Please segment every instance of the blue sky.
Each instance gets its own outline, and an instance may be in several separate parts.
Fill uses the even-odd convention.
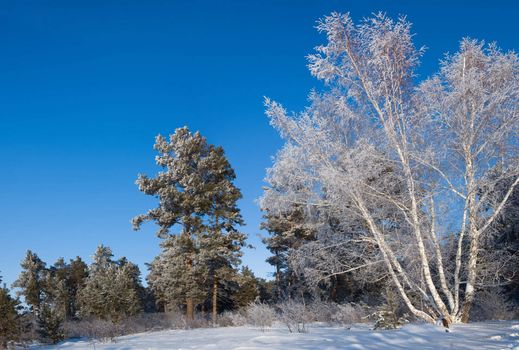
[[[268,277],[272,270],[264,261],[268,254],[258,238],[261,215],[255,201],[261,194],[265,172],[281,142],[264,115],[263,95],[281,101],[290,111],[304,108],[309,89],[321,86],[307,72],[305,56],[325,39],[314,30],[315,20],[333,11],[350,11],[357,20],[381,9],[391,15],[405,14],[414,25],[416,44],[428,46],[420,72],[423,77],[433,73],[444,52],[456,50],[459,40],[465,36],[495,41],[504,49],[518,48],[519,3],[515,1],[301,1],[93,1],[2,0],[0,4],[0,179],[0,273],[10,285],[19,273],[19,263],[28,248],[36,251],[48,264],[60,257],[73,258],[78,254],[89,261],[97,245],[103,243],[111,247],[117,257],[124,256],[144,267],[159,251],[154,225],[148,224],[139,233],[131,230],[130,219],[155,205],[155,201],[139,192],[134,182],[138,173],[155,174],[153,143],[157,133],[167,134],[184,125],[201,132],[211,143],[223,146],[237,174],[237,184],[245,195],[240,205],[247,224],[244,228],[256,249],[246,251],[243,261],[262,277]]]

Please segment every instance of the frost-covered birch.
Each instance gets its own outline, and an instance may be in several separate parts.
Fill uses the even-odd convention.
[[[393,20],[380,13],[355,25],[348,14],[333,13],[320,21],[317,28],[327,36],[327,43],[316,48],[316,53],[308,56],[310,73],[325,83],[327,91],[310,93],[310,106],[300,113],[292,115],[276,102],[266,99],[267,113],[272,124],[286,140],[266,178],[270,185],[262,198],[262,207],[272,212],[281,212],[294,203],[307,206],[310,220],[317,223],[322,241],[329,236],[324,217],[337,217],[343,230],[335,230],[332,244],[347,246],[350,251],[362,252],[368,247],[376,249],[368,254],[357,254],[359,259],[338,269],[337,273],[382,265],[411,314],[430,322],[442,317],[448,322],[467,322],[477,289],[487,276],[496,272],[481,268],[480,241],[492,231],[493,223],[501,214],[519,179],[518,106],[519,90],[517,54],[475,40],[463,39],[458,52],[445,57],[437,74],[420,82],[415,72],[424,51],[413,45],[410,23],[404,18]],[[449,243],[455,240],[454,256],[449,255]]]

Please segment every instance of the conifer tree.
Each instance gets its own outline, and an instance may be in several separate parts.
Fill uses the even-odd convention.
[[[9,291],[5,285],[2,287],[0,287],[0,349],[6,349],[9,342],[17,340],[19,335],[19,316],[18,311],[19,307],[19,301],[11,297]],[[0,286],[2,282],[1,275],[0,278]]]
[[[245,307],[255,301],[259,296],[259,288],[258,281],[255,276],[251,269],[247,266],[243,266],[240,273],[237,277],[239,288],[236,292],[233,297],[234,301],[236,307],[241,308]]]
[[[60,341],[64,339],[63,320],[62,310],[56,309],[51,308],[51,306],[47,304],[43,304],[37,318],[38,329],[38,333],[42,341],[46,343],[55,344]]]
[[[155,258],[149,266],[150,273],[147,277],[148,284],[155,294],[157,301],[164,305],[165,311],[172,311],[175,307],[183,305],[186,300],[190,300],[194,303],[199,303],[204,300],[206,293],[204,287],[206,283],[206,278],[207,272],[204,264],[200,262],[196,247],[192,244],[193,242],[184,235],[170,237],[161,242],[162,251],[160,255]],[[192,254],[189,269],[186,269],[186,254]]]
[[[396,293],[391,288],[395,288],[389,284],[382,292],[383,304],[379,306],[375,313],[377,318],[374,325],[374,329],[395,329],[400,327],[408,322],[409,315],[403,311],[403,306]]]
[[[68,289],[68,281],[69,267],[66,263],[63,258],[60,258],[55,264],[45,271],[44,284],[45,297],[44,300],[47,309],[46,312],[47,313],[46,318],[52,312],[55,316],[60,318],[63,320],[68,316],[69,312],[70,295]]]
[[[111,249],[102,245],[97,248],[84,288],[79,293],[80,312],[82,316],[92,316],[111,321],[118,322],[124,317],[137,314],[141,309],[141,301],[139,298],[139,294],[142,289],[139,277],[140,273],[137,266],[129,262],[124,258],[118,261],[112,259],[113,255]]]
[[[17,293],[18,296],[23,296],[27,305],[29,306],[33,314],[37,315],[41,306],[44,291],[46,264],[34,253],[30,250],[28,250],[25,259],[21,262],[22,271],[17,279],[13,284],[13,288],[17,288],[21,289]]]
[[[207,142],[199,133],[191,134],[185,126],[176,130],[174,135],[170,135],[169,141],[161,135],[157,136],[154,148],[160,153],[156,158],[156,163],[164,169],[154,178],[150,178],[144,175],[140,175],[137,181],[140,190],[146,194],[159,198],[159,207],[149,210],[147,214],[136,216],[132,221],[134,229],[139,229],[141,224],[145,221],[154,221],[159,225],[158,236],[164,239],[171,235],[170,230],[177,225],[181,227],[180,235],[184,238],[179,242],[178,248],[184,251],[182,264],[188,277],[177,282],[187,288],[192,279],[188,276],[193,275],[195,253],[194,248],[195,235],[201,233],[202,225],[201,217],[208,205],[207,199],[204,195],[204,180],[203,175],[199,170],[201,160],[207,155]],[[185,300],[187,319],[194,319],[194,299],[188,295]]]
[[[141,174],[137,181],[140,190],[159,199],[158,207],[136,217],[132,221],[135,229],[139,229],[143,221],[154,221],[159,225],[158,236],[167,239],[162,243],[163,253],[150,266],[150,274],[149,281],[159,298],[165,303],[178,303],[178,298],[185,298],[187,319],[193,319],[195,302],[203,291],[203,281],[212,282],[213,298],[217,298],[218,278],[225,278],[239,261],[240,247],[244,245],[245,236],[237,231],[235,227],[242,224],[242,219],[236,204],[241,195],[240,191],[232,184],[235,175],[226,158],[222,148],[211,145],[197,132],[193,134],[185,127],[176,130],[169,140],[159,135],[156,139],[155,148],[159,153],[155,162],[164,169],[154,179]],[[180,232],[171,232],[176,227],[180,228]],[[212,309],[216,310],[215,302]]]
[[[78,301],[78,297],[79,293],[84,286],[88,275],[88,267],[86,263],[78,256],[74,260],[70,260],[69,266],[68,287],[70,299],[69,307],[69,311],[68,315],[73,318],[77,318],[79,309]]]
[[[290,249],[296,249],[303,245],[304,243],[315,239],[315,228],[310,225],[304,214],[303,208],[297,205],[293,205],[282,213],[272,213],[265,209],[266,213],[264,216],[265,221],[261,224],[261,228],[267,230],[270,236],[263,239],[263,242],[272,254],[266,261],[275,267],[275,298],[279,300],[289,297],[294,291],[298,283],[299,276],[291,269],[288,263],[288,255]]]
[[[215,147],[211,145],[209,153],[205,160],[206,184],[206,195],[210,204],[206,215],[208,228],[201,237],[201,252],[209,273],[209,279],[212,283],[212,315],[213,323],[216,323],[218,308],[218,292],[220,280],[229,279],[236,274],[235,268],[240,263],[241,249],[245,244],[246,236],[238,231],[236,227],[244,224],[237,202],[242,196],[240,191],[233,183],[236,177],[235,172],[226,158],[222,147]]]
[[[53,312],[56,312],[63,320],[75,318],[77,313],[77,292],[83,287],[88,271],[87,265],[78,257],[74,260],[70,260],[69,265],[61,257],[58,261],[46,271],[44,287],[45,291],[45,302],[51,304]]]

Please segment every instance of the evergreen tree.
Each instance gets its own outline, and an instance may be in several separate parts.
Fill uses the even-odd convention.
[[[495,235],[490,242],[485,242],[487,250],[491,252],[496,251],[503,255],[506,253],[509,257],[507,265],[505,269],[508,281],[504,288],[505,294],[513,301],[517,303],[519,302],[519,272],[519,187],[515,187],[502,214],[496,221],[494,227]],[[497,197],[502,198],[505,194],[505,189],[500,189],[501,194]],[[488,260],[495,260],[491,253]]]
[[[209,204],[207,199],[204,195],[205,188],[203,175],[199,170],[202,159],[207,155],[208,149],[206,140],[199,133],[191,134],[188,129],[186,127],[177,129],[168,141],[160,135],[156,138],[155,148],[159,154],[156,158],[156,163],[164,169],[156,178],[150,178],[144,175],[140,175],[137,181],[140,191],[159,198],[159,206],[145,214],[135,217],[132,221],[134,229],[139,229],[141,224],[145,221],[154,221],[159,225],[158,236],[164,238],[171,236],[170,230],[175,226],[180,226],[182,239],[170,245],[183,252],[180,263],[186,273],[186,277],[178,280],[177,284],[183,284],[183,289],[187,291],[191,287],[195,260],[195,236],[202,231],[202,216]],[[189,294],[196,291],[188,292],[185,300],[187,317],[193,320],[194,310],[194,300]]]
[[[68,319],[74,319],[77,315],[77,295],[79,290],[83,287],[88,271],[87,265],[78,257],[74,260],[70,260],[69,265],[61,257],[58,261],[46,271],[44,287],[45,293],[45,302],[51,305],[52,310],[58,314],[63,320]]]
[[[68,281],[69,267],[62,257],[55,264],[45,271],[44,284],[44,303],[47,308],[45,317],[49,316],[52,308],[53,315],[63,320],[68,316],[69,310],[70,297],[68,289]]]
[[[164,306],[165,311],[169,311],[184,304],[186,300],[190,300],[194,303],[199,303],[204,300],[206,293],[204,289],[206,279],[207,271],[203,263],[198,259],[200,256],[191,239],[184,235],[170,237],[161,242],[162,252],[149,265],[149,273],[147,280],[150,287],[154,292],[158,302]],[[192,254],[189,269],[186,269],[186,254]]]
[[[79,308],[78,301],[78,297],[79,293],[84,286],[88,275],[88,267],[86,263],[78,256],[74,260],[70,260],[69,266],[68,285],[69,296],[70,298],[69,303],[69,307],[68,316],[75,319],[78,315]]]
[[[180,298],[185,298],[186,312],[188,319],[192,319],[196,300],[201,302],[204,282],[212,284],[213,300],[217,298],[219,279],[227,278],[239,261],[240,247],[244,245],[245,236],[236,230],[236,226],[243,223],[236,202],[241,196],[240,191],[232,184],[235,175],[226,158],[222,148],[211,145],[197,132],[193,134],[186,127],[177,129],[168,140],[159,135],[156,140],[155,147],[159,154],[156,158],[156,163],[164,169],[154,179],[143,175],[136,180],[140,190],[159,199],[158,207],[136,217],[132,220],[135,230],[145,221],[154,221],[159,225],[158,236],[167,239],[162,245],[163,253],[150,266],[150,284],[160,300],[166,303],[178,303]],[[175,226],[181,228],[177,235],[171,232]],[[213,313],[217,312],[217,304],[213,302]]]
[[[6,349],[9,342],[17,340],[20,334],[19,319],[18,309],[20,308],[19,301],[11,297],[9,291],[5,285],[0,288],[0,349]],[[0,277],[0,286],[2,282],[1,275]]]
[[[216,323],[218,308],[218,291],[222,280],[229,280],[236,275],[236,267],[240,263],[241,249],[245,244],[246,235],[239,232],[236,227],[244,224],[240,211],[237,206],[237,202],[242,196],[240,191],[233,183],[236,177],[234,171],[226,158],[222,147],[216,147],[209,145],[210,151],[203,164],[205,169],[203,171],[206,175],[206,195],[210,204],[206,215],[208,228],[201,237],[201,250],[202,258],[207,266],[212,287],[212,315],[213,323]]]
[[[260,303],[273,304],[279,302],[279,301],[276,296],[276,288],[275,281],[270,280],[268,281],[262,278],[257,278],[258,287],[259,291],[259,299]]]
[[[28,250],[25,259],[21,262],[22,271],[17,279],[13,284],[13,288],[20,288],[17,294],[24,297],[25,303],[29,306],[31,311],[36,315],[38,314],[43,297],[46,271],[45,266],[46,264],[34,253],[30,250]]]
[[[262,239],[267,248],[273,255],[266,260],[267,262],[275,267],[275,287],[274,294],[276,299],[279,300],[289,297],[296,292],[301,276],[298,276],[290,267],[288,263],[288,255],[290,249],[296,249],[302,246],[305,242],[315,240],[315,229],[309,224],[304,214],[303,208],[297,205],[293,205],[283,213],[274,214],[266,210],[264,217],[265,221],[261,224],[261,228],[267,230],[271,236]]]
[[[63,320],[63,315],[59,313],[62,311],[57,309],[53,309],[47,304],[42,304],[40,312],[37,318],[38,328],[38,333],[42,341],[46,343],[55,344],[60,341],[64,339]]]
[[[239,288],[233,297],[236,307],[241,308],[245,307],[255,301],[259,296],[259,288],[258,281],[255,276],[251,269],[244,265],[241,270],[241,271],[237,278],[239,286]]]
[[[124,258],[118,261],[112,259],[113,255],[110,248],[102,245],[97,248],[84,288],[80,290],[79,295],[80,312],[82,316],[92,316],[103,319],[118,322],[124,317],[137,314],[141,309],[141,302],[139,295],[142,289],[139,277],[140,273],[137,266],[129,262]]]

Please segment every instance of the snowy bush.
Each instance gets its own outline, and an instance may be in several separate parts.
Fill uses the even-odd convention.
[[[258,327],[264,332],[267,328],[272,326],[273,323],[276,319],[276,314],[274,310],[270,305],[258,302],[249,304],[246,310],[246,319],[247,323],[253,326]]]
[[[327,323],[331,325],[333,322],[333,317],[336,311],[338,306],[336,303],[319,301],[315,301],[307,305],[308,309],[312,316],[312,321],[317,322],[322,322]]]
[[[226,311],[219,315],[217,322],[218,326],[222,327],[237,326],[242,326],[246,324],[247,324],[247,317],[241,312],[236,312]]]
[[[145,313],[129,317],[123,320],[119,323],[121,332],[124,334],[138,333],[142,332],[163,330],[172,328],[171,326],[171,322],[167,314],[163,313]]]
[[[115,337],[123,335],[120,325],[113,323],[114,322],[98,319],[86,319],[81,321],[67,322],[64,326],[64,330],[67,338],[87,338],[96,341],[104,342],[113,341]]]
[[[366,312],[365,308],[361,305],[351,303],[349,304],[336,304],[336,309],[332,316],[332,321],[334,324],[338,324],[342,326],[351,326],[351,324],[364,322],[366,318]]]
[[[64,332],[66,338],[87,338],[101,342],[112,341],[115,337],[130,334],[152,331],[157,331],[169,329],[184,329],[205,327],[209,327],[210,323],[207,319],[198,314],[193,321],[187,321],[186,317],[180,313],[173,312],[171,313],[145,313],[125,318],[116,323],[115,322],[92,318],[76,321],[69,321],[64,324]]]
[[[311,310],[303,303],[292,300],[288,300],[278,305],[281,313],[281,321],[286,325],[290,332],[296,331],[300,333],[306,332],[306,326],[308,323],[313,321],[313,316]]]
[[[364,305],[352,303],[346,304],[338,304],[333,302],[315,301],[306,305],[306,317],[308,322],[323,322],[332,325],[349,326],[354,323],[359,323],[367,321],[367,307]]]

